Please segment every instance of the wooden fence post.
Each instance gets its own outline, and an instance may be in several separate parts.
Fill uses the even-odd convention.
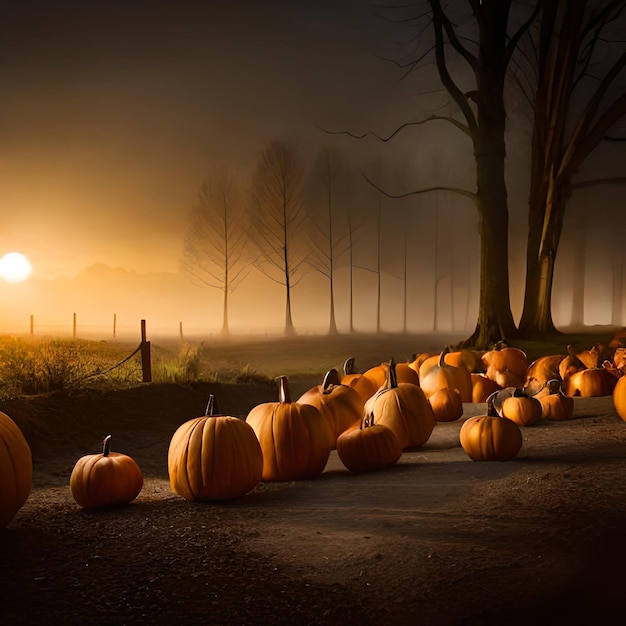
[[[182,320],[179,324],[179,328],[180,340],[181,344],[184,343],[183,325]]]
[[[77,320],[76,313],[74,313],[73,316],[73,339],[75,340],[77,336]]]
[[[151,362],[150,345],[150,341],[146,341],[146,321],[141,319],[141,341],[140,348],[142,367],[142,378],[143,382],[152,382]]]
[[[34,334],[34,316],[32,313],[30,316],[30,336],[32,337]]]
[[[113,317],[113,339],[117,338],[116,337],[116,315],[114,312]]]

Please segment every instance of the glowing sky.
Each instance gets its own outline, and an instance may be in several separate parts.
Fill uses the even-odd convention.
[[[33,265],[33,277],[71,276],[97,261],[136,271],[177,271],[188,211],[209,165],[221,161],[246,171],[269,140],[282,137],[308,146],[329,141],[314,125],[358,124],[364,102],[380,116],[388,101],[390,77],[385,78],[382,61],[371,54],[373,19],[368,1],[326,2],[257,1],[253,0],[86,2],[79,0],[27,1],[3,7],[0,23],[0,74],[3,85],[0,113],[3,140],[0,144],[0,208],[2,215],[0,254],[14,248],[28,255]]]

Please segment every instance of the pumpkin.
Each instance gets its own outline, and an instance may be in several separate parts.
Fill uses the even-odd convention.
[[[537,398],[542,405],[542,419],[557,421],[569,420],[573,417],[574,403],[574,398],[564,395],[561,389],[561,384],[559,379],[552,379],[546,383],[547,394]]]
[[[344,375],[341,379],[341,384],[354,388],[364,402],[370,398],[377,391],[379,386],[371,379],[355,371],[355,361],[354,357],[350,357],[345,362],[343,367]]]
[[[542,407],[539,400],[526,394],[521,390],[516,390],[515,394],[505,399],[502,403],[501,415],[516,423],[517,425],[526,427],[531,426],[542,420]]]
[[[423,362],[419,372],[419,383],[427,398],[440,389],[446,387],[457,389],[460,393],[462,402],[472,402],[472,385],[471,374],[464,364],[458,365],[451,365],[445,362],[446,355],[449,353],[449,348],[445,348],[440,354],[438,358],[437,363],[433,365],[431,359]]]
[[[366,418],[361,421],[360,426],[355,426],[342,433],[337,440],[337,453],[340,459],[347,469],[352,472],[364,472],[386,468],[396,463],[402,454],[402,447],[398,438],[390,428],[373,422]]]
[[[111,434],[104,438],[102,453],[83,456],[76,463],[70,476],[70,486],[71,492],[76,502],[85,509],[94,509],[109,506],[118,506],[128,504],[138,496],[143,486],[143,475],[137,463],[130,456],[110,451]]]
[[[459,391],[449,387],[444,387],[437,391],[428,398],[437,422],[448,422],[458,420],[463,414],[463,405]]]
[[[6,527],[25,503],[31,493],[33,471],[31,450],[22,432],[15,422],[6,413],[0,412],[0,528]]]
[[[411,366],[410,362],[401,362],[395,364],[395,373],[398,383],[409,383],[419,385],[419,377],[417,372]],[[389,365],[386,361],[367,370],[363,375],[373,381],[377,390],[386,383],[388,376],[388,371]]]
[[[297,402],[314,406],[319,410],[328,427],[331,449],[335,449],[338,436],[347,429],[360,423],[365,403],[356,390],[350,386],[341,384],[337,369],[331,369],[326,374],[322,383],[302,394]]]
[[[626,421],[626,377],[622,376],[617,381],[612,394],[614,406],[619,417],[624,421]]]
[[[548,381],[555,380],[560,380],[559,365],[566,355],[557,354],[540,357],[531,363],[528,368],[525,382],[523,387],[525,391],[531,395],[535,395],[545,386]]]
[[[608,396],[612,394],[617,381],[616,377],[607,370],[601,367],[599,368],[590,368],[581,370],[569,375],[563,382],[564,394],[571,397],[595,397]]]
[[[436,423],[434,412],[421,387],[408,383],[398,383],[395,373],[395,365],[392,360],[389,365],[386,385],[380,389],[365,403],[364,412],[365,418],[377,424],[389,427],[398,438],[401,444],[402,448],[422,446],[429,438]]]
[[[528,360],[525,352],[520,349],[513,347],[509,347],[499,343],[497,346],[483,354],[481,359],[485,367],[485,372],[486,376],[498,383],[502,388],[511,387],[522,388],[525,382],[527,376]]]
[[[489,378],[485,375],[480,373],[471,373],[472,391],[472,397],[471,401],[474,403],[480,403],[485,402],[490,395],[503,388],[499,384]]]
[[[522,446],[523,440],[520,427],[506,417],[500,417],[494,409],[491,396],[487,403],[488,408],[486,415],[468,418],[463,424],[460,431],[460,443],[463,449],[473,461],[506,461],[515,457],[519,452]]]
[[[320,412],[316,407],[291,401],[287,378],[282,376],[278,378],[279,392],[279,401],[263,403],[252,408],[245,420],[253,429],[260,444],[263,455],[262,481],[285,481],[313,479],[322,473],[328,460],[331,449],[328,426]]]
[[[214,414],[215,400],[211,394],[205,415],[187,421],[177,428],[170,441],[168,452],[168,472],[172,491],[189,500],[218,501],[230,499],[245,495],[261,481],[263,462],[262,451],[254,430],[245,421],[231,416]]]

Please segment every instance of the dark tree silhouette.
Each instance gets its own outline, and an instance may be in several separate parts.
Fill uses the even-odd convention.
[[[533,337],[555,332],[551,302],[554,269],[567,205],[573,190],[585,186],[615,182],[626,182],[626,178],[604,178],[597,180],[581,180],[579,172],[583,164],[600,144],[608,138],[607,134],[626,114],[626,57],[624,35],[626,27],[625,0],[545,0],[540,23],[534,42],[537,78],[531,88],[534,92],[534,125],[533,132],[525,297],[520,329],[522,336]]]
[[[246,236],[245,213],[242,209],[241,195],[231,173],[222,168],[216,168],[208,174],[202,184],[196,201],[189,215],[189,224],[185,239],[185,245],[181,264],[184,271],[193,279],[203,285],[221,290],[223,294],[223,312],[222,333],[229,334],[229,321],[228,310],[229,296],[247,275],[249,267],[249,259],[246,255]]]

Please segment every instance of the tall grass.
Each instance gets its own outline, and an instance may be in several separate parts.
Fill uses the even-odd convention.
[[[0,337],[0,399],[47,393],[58,390],[100,386],[118,387],[141,383],[143,379],[141,357],[135,345],[122,343],[73,339],[26,340],[12,337]],[[185,384],[201,381],[240,382],[267,382],[268,378],[256,374],[247,366],[238,369],[231,363],[212,363],[207,361],[197,345],[187,344],[157,345],[151,344],[152,381]]]

